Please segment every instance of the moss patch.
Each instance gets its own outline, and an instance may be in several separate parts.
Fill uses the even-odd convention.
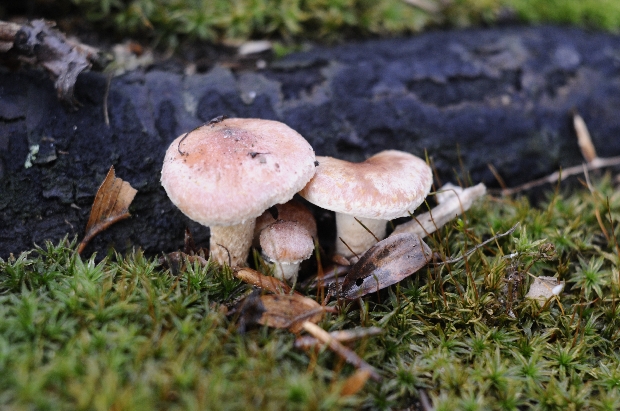
[[[396,286],[364,298],[361,306],[356,301],[342,304],[341,314],[328,314],[320,325],[326,330],[335,330],[366,326],[382,327],[384,334],[358,342],[351,347],[385,377],[383,384],[370,382],[355,396],[340,398],[340,387],[353,370],[330,352],[307,353],[293,348],[295,336],[284,331],[258,327],[240,335],[233,317],[225,315],[221,309],[250,290],[235,280],[227,269],[195,264],[176,275],[138,252],[126,257],[113,254],[99,263],[76,256],[74,243],[50,244],[0,263],[0,408],[19,409],[282,409],[405,408],[428,396],[436,409],[514,409],[533,406],[543,409],[618,409],[620,405],[620,360],[616,348],[620,342],[620,253],[616,239],[620,214],[620,194],[606,177],[591,191],[552,193],[542,207],[533,208],[526,199],[488,199],[427,241],[440,254],[453,256],[520,221],[521,230],[475,252],[466,262],[426,268]],[[523,298],[532,276],[556,276],[567,285],[558,300],[550,300],[543,306]]]

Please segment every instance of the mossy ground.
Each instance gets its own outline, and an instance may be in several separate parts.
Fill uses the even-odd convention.
[[[525,198],[488,198],[427,240],[434,250],[451,257],[520,221],[520,229],[476,251],[465,261],[446,266],[429,266],[397,285],[356,302],[341,303],[341,314],[328,314],[319,325],[328,331],[367,326],[382,327],[384,334],[357,342],[351,347],[385,377],[382,383],[369,382],[354,396],[340,397],[340,388],[353,369],[329,351],[305,352],[293,348],[295,336],[286,331],[260,327],[239,334],[234,316],[226,316],[221,307],[249,290],[225,269],[195,264],[176,275],[139,252],[127,256],[111,255],[99,262],[77,256],[74,243],[49,244],[0,263],[0,408],[8,410],[299,409],[406,409],[426,394],[436,410],[510,410],[530,408],[550,410],[616,410],[620,408],[620,251],[616,240],[620,218],[620,194],[605,177],[591,190],[555,191],[538,207],[532,207]],[[522,297],[533,278],[528,274],[554,276],[567,283],[561,296],[542,307]],[[514,273],[523,273],[523,285],[507,279]],[[514,286],[518,295],[509,302],[505,288]]]

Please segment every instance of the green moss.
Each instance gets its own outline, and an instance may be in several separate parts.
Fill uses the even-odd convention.
[[[77,256],[74,241],[45,246],[0,263],[0,409],[115,409],[119,410],[184,409],[404,409],[426,396],[436,409],[617,409],[620,402],[620,267],[617,239],[620,216],[620,193],[612,187],[611,178],[604,178],[590,191],[550,193],[547,201],[535,209],[525,199],[489,198],[469,211],[464,217],[427,239],[433,249],[451,257],[520,221],[521,229],[473,253],[468,260],[446,266],[428,266],[404,281],[377,294],[364,297],[362,306],[355,301],[342,304],[340,314],[329,314],[320,325],[329,331],[370,325],[383,328],[384,334],[357,342],[351,347],[385,377],[383,383],[370,382],[355,396],[340,398],[337,392],[354,370],[326,349],[310,354],[293,348],[294,335],[281,330],[258,328],[241,335],[237,330],[235,316],[225,316],[220,305],[232,303],[250,289],[233,278],[227,269],[195,264],[175,275],[139,252],[128,256],[111,256],[98,263]],[[544,305],[523,298],[534,275],[556,276],[567,284],[559,298]],[[511,302],[507,297],[508,286],[517,290]]]
[[[425,0],[432,7],[423,9],[409,5],[403,0],[223,0],[62,0],[72,2],[88,19],[121,35],[148,36],[160,44],[175,46],[182,38],[213,41],[238,41],[253,38],[272,38],[294,43],[304,40],[334,41],[352,37],[384,35],[401,35],[439,26],[458,27],[495,23],[499,17],[512,13],[524,23],[551,23],[570,24],[618,32],[620,25],[620,3],[614,0],[456,0],[448,2],[437,0]]]

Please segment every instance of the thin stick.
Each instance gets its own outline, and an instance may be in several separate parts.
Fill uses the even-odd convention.
[[[347,362],[358,368],[368,370],[372,379],[379,382],[383,379],[381,377],[371,365],[367,363],[354,352],[341,344],[327,332],[312,322],[306,321],[301,325],[305,330],[327,346]]]
[[[582,173],[584,169],[583,165],[578,165],[555,172],[545,177],[511,188],[504,189],[497,191],[502,195],[511,195],[528,190],[532,188],[546,184],[551,184],[562,181],[568,177]],[[602,158],[596,158],[585,165],[585,167],[588,171],[620,165],[620,156],[614,156],[616,157]]]
[[[455,192],[455,195],[450,197],[432,210],[421,215],[413,220],[397,226],[391,235],[403,233],[411,233],[416,234],[423,238],[434,232],[456,217],[469,209],[475,200],[483,196],[486,192],[486,187],[481,183],[473,187],[470,187],[459,193]],[[439,188],[440,193],[444,188]]]
[[[106,82],[106,86],[103,99],[103,107],[104,121],[107,127],[111,126],[110,125],[109,115],[108,110],[108,99],[110,87],[111,86],[112,74],[108,74]]]
[[[369,229],[356,217],[354,217],[355,221],[361,225],[368,233],[372,235],[377,242],[378,242],[381,240]]]
[[[339,239],[347,248],[355,257],[359,259],[359,258],[358,254],[354,252],[348,244],[340,237],[338,237]]]
[[[487,240],[471,249],[464,254],[459,257],[438,263],[435,265],[449,264],[457,262],[470,255],[478,249],[495,240],[502,237],[510,234],[516,230],[520,223],[518,221],[512,228],[505,232],[496,235]]]

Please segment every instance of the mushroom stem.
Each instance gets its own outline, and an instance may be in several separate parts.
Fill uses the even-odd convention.
[[[242,223],[229,226],[214,226],[210,227],[211,236],[210,239],[210,256],[220,264],[230,264],[230,267],[245,266],[252,241],[256,219],[252,218]]]
[[[362,254],[377,242],[385,238],[387,221],[383,219],[373,219],[357,217],[360,222],[374,234],[374,236],[369,233],[353,216],[336,212],[337,235],[336,244],[336,253],[349,258],[354,256],[349,249],[359,256]],[[343,241],[349,246],[347,247],[343,242]]]
[[[272,273],[275,278],[289,282],[292,280],[295,281],[298,274],[299,268],[301,262],[294,262],[290,263],[284,262],[271,262],[270,265],[273,269]]]

